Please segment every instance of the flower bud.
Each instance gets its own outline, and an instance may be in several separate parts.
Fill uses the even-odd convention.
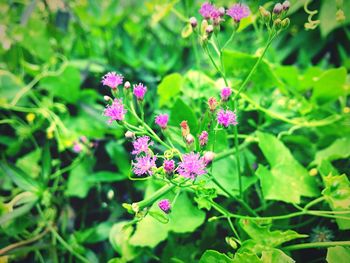
[[[134,140],[135,138],[135,133],[134,133],[130,131],[126,131],[125,136],[126,139],[130,140]]]
[[[226,11],[225,13],[225,8],[224,7],[220,7],[218,10],[221,17],[225,15]]]
[[[189,22],[192,27],[192,28],[196,28],[198,24],[197,19],[195,17],[191,17],[189,20]]]
[[[158,202],[159,209],[160,208],[163,212],[168,213],[171,211],[171,205],[169,200],[168,199],[164,199]]]
[[[190,133],[190,129],[187,123],[187,121],[182,121],[180,124],[182,132],[182,136],[185,137]]]
[[[201,27],[201,34],[203,35],[206,31],[206,29],[208,26],[209,25],[207,20],[203,19],[205,20],[202,20]]]
[[[345,21],[346,18],[343,10],[341,9],[339,9],[336,13],[336,21],[340,23]]]
[[[259,8],[260,15],[264,22],[265,23],[269,23],[271,19],[271,13],[263,7],[261,5]]]
[[[125,90],[126,89],[128,89],[132,86],[131,85],[129,81],[126,81],[124,85]]]
[[[281,3],[277,3],[277,5],[276,3],[273,9],[273,13],[277,15],[279,15],[284,9],[282,4]]]
[[[203,159],[205,163],[205,165],[207,165],[211,163],[215,157],[215,153],[211,151],[207,151],[209,152],[205,152],[203,158]]]
[[[208,99],[208,105],[211,112],[214,112],[218,105],[218,103],[216,99],[217,98],[211,97]]]
[[[290,24],[290,19],[288,18],[286,18],[282,20],[281,23],[282,29],[284,29],[288,28],[288,27]]]
[[[278,19],[274,20],[274,25],[276,29],[276,30],[280,30],[282,25],[281,24],[282,22],[280,18],[276,18]]]
[[[206,145],[208,141],[208,133],[207,131],[203,131],[199,136],[200,146],[202,146],[202,147]]]
[[[211,25],[208,25],[206,29],[206,33],[209,35],[211,35],[213,33],[214,29],[215,28]]]
[[[282,7],[283,5],[283,10],[286,11],[288,11],[290,7],[290,2],[286,0],[286,1],[283,2]]]
[[[104,100],[108,102],[109,101],[113,101],[112,98],[106,95],[102,98],[104,98]]]
[[[192,134],[188,134],[185,138],[186,143],[189,145],[191,145],[194,141],[195,139],[193,135]]]
[[[171,174],[174,170],[175,168],[175,164],[174,160],[164,160],[163,165],[163,167],[165,171],[167,174]]]

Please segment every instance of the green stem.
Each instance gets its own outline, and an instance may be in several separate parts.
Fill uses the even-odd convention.
[[[170,185],[166,185],[161,188],[154,193],[149,197],[148,198],[136,203],[133,203],[133,206],[137,207],[140,210],[145,207],[147,207],[151,205],[159,198],[169,192],[177,186],[173,184]]]
[[[338,246],[350,246],[350,241],[331,241],[329,242],[317,242],[300,244],[292,245],[285,247],[281,248],[284,250],[288,250],[288,251],[304,249],[315,248],[325,247]]]

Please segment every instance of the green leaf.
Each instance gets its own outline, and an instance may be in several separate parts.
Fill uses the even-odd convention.
[[[270,230],[271,226],[271,222],[264,220],[259,221],[257,220],[247,220],[245,219],[240,221],[239,223],[242,229],[252,238],[243,242],[240,251],[251,251],[255,253],[260,253],[265,250],[276,247],[284,243],[295,239],[308,237],[306,235],[300,234],[292,230],[282,231],[277,230],[273,231]]]
[[[8,71],[2,70],[0,70],[0,92],[1,96],[0,100],[0,104],[9,103],[16,95],[21,89],[22,86],[24,86],[23,81]]]
[[[194,134],[197,132],[198,125],[197,124],[197,119],[195,113],[194,113],[192,108],[185,103],[182,99],[178,98],[171,109],[169,124],[173,126],[178,127],[182,121],[187,120],[189,126],[191,130],[191,133]]]
[[[330,69],[326,71],[315,81],[311,100],[320,103],[324,103],[336,100],[341,96],[345,96],[348,92],[345,85],[346,81],[347,72],[345,68],[341,67],[342,68]]]
[[[323,178],[324,180],[325,188],[322,193],[326,199],[330,206],[333,211],[342,211],[350,209],[350,184],[349,180],[345,174],[341,175],[330,175]],[[348,217],[348,219],[341,219],[337,218],[336,221],[340,229],[344,230],[346,229],[350,229],[350,213],[346,214],[342,214],[343,217]]]
[[[19,166],[21,170],[26,171],[26,175],[27,174],[32,178],[37,178],[39,175],[41,171],[41,168],[38,163],[41,157],[41,152],[42,152],[40,148],[38,148],[33,151],[27,154],[20,158],[16,161],[16,165],[18,168]]]
[[[199,260],[199,263],[211,263],[215,262],[220,263],[230,263],[234,262],[233,259],[230,258],[224,254],[214,250],[206,250]]]
[[[347,137],[343,138],[339,138],[334,141],[331,145],[324,149],[317,152],[313,163],[319,165],[321,164],[323,160],[329,161],[333,161],[335,160],[348,158],[350,155],[350,137]]]
[[[158,96],[159,94],[159,107],[166,106],[164,105],[170,106],[172,101],[180,94],[183,84],[183,77],[178,73],[172,73],[172,74],[165,76],[161,82],[158,86],[157,91]]]
[[[233,263],[261,263],[261,261],[257,255],[253,253],[249,252],[236,252],[233,259]]]
[[[87,228],[82,231],[75,232],[75,235],[79,243],[93,244],[96,243],[106,240],[109,236],[110,231],[112,227],[112,223],[110,222],[104,222],[90,228]]]
[[[273,249],[265,251],[264,252],[263,250],[261,259],[262,263],[293,263],[296,261],[292,259],[292,258],[288,256],[282,251],[278,249]]]
[[[123,146],[118,142],[114,141],[110,141],[110,142],[106,144],[106,150],[108,154],[112,161],[112,163],[116,165],[121,173],[127,176],[129,176],[128,175],[130,171],[130,163],[129,156]]]
[[[326,259],[328,263],[346,263],[350,262],[350,248],[348,247],[337,246],[333,247],[329,247],[327,250],[327,254]]]
[[[141,251],[141,250],[132,246],[129,241],[131,235],[133,231],[133,229],[131,225],[127,225],[130,223],[127,221],[121,221],[113,225],[109,235],[109,240],[114,250],[119,253],[122,257],[123,261],[120,262],[130,261],[134,259]]]
[[[271,170],[269,170],[265,167],[260,165],[256,173],[260,179],[262,189],[265,199],[275,200],[279,200],[292,203],[299,203],[301,196],[313,197],[320,195],[314,178],[309,175],[307,169],[302,166],[293,156],[287,147],[273,135],[259,132],[258,133],[259,146],[265,157],[269,162],[271,166]]]
[[[61,75],[57,76],[52,76],[44,78],[40,82],[41,86],[47,90],[55,96],[61,98],[70,103],[76,103],[79,97],[80,85],[81,79],[79,70],[72,66],[68,66]]]
[[[191,23],[190,25],[189,23],[185,25],[181,32],[182,39],[183,38],[187,38],[193,33],[193,29],[191,25]]]
[[[226,72],[230,74],[230,76],[242,78],[249,74],[249,73],[258,59],[259,57],[248,54],[235,51],[227,50],[223,50],[223,62],[225,66]],[[250,80],[257,86],[267,88],[275,86],[281,83],[280,82],[276,75],[273,71],[268,63],[264,60],[262,60],[253,74]]]
[[[149,211],[149,215],[153,217],[155,219],[161,223],[165,224],[169,222],[169,218],[163,213],[165,212],[153,211]]]
[[[128,178],[126,175],[108,171],[100,171],[90,175],[86,178],[88,182],[94,184],[94,183],[113,182],[117,182],[122,181]]]

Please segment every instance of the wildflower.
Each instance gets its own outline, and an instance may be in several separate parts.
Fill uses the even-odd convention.
[[[169,174],[173,172],[175,168],[175,164],[174,160],[164,160],[163,165],[165,172]]]
[[[153,173],[152,169],[155,168],[156,168],[156,166],[155,162],[157,158],[156,156],[151,157],[150,155],[146,155],[144,156],[140,156],[136,157],[136,161],[138,162],[132,162],[133,167],[133,171],[136,175],[140,176],[145,175],[152,175]]]
[[[211,17],[212,12],[215,10],[215,7],[209,3],[208,2],[204,2],[206,3],[203,3],[199,11],[200,14],[206,19],[212,18]]]
[[[316,227],[312,229],[312,232],[310,236],[310,241],[313,242],[327,242],[331,241],[334,237],[334,235],[332,231],[326,227],[324,226],[316,226]]]
[[[125,136],[126,139],[131,140],[131,139],[135,139],[135,133],[130,131],[126,131]]]
[[[221,97],[222,101],[228,101],[228,100],[232,93],[232,90],[228,87],[224,87],[221,91]]]
[[[185,138],[186,143],[189,145],[191,145],[194,141],[195,139],[193,135],[192,134],[188,134]]]
[[[103,115],[110,118],[108,121],[108,123],[112,123],[114,121],[120,121],[124,120],[124,117],[127,111],[128,110],[124,109],[124,106],[121,99],[114,99],[111,105],[108,105],[104,111]]]
[[[178,170],[177,170],[180,175],[186,178],[196,179],[196,177],[207,173],[206,168],[205,170],[206,165],[203,158],[201,158],[199,153],[195,153],[191,152],[193,153],[185,154],[183,156],[183,161],[179,163]]]
[[[109,72],[102,77],[102,81],[101,81],[103,85],[108,86],[113,89],[116,89],[118,86],[119,85],[123,83],[123,76],[119,74],[116,74],[116,72]]]
[[[242,19],[249,16],[250,15],[250,11],[249,7],[243,4],[234,4],[231,8],[227,10],[226,14],[232,17],[236,23],[240,22],[241,20]]]
[[[208,25],[206,29],[206,33],[209,35],[211,35],[214,30],[213,26],[212,25]]]
[[[276,3],[273,9],[273,13],[278,15],[279,14],[284,10],[283,5],[281,3],[277,3],[277,5]]]
[[[192,28],[196,28],[198,24],[197,19],[195,17],[191,17],[189,20],[189,22],[192,27]]]
[[[170,212],[171,208],[170,201],[168,199],[164,199],[158,202],[159,209],[160,208],[163,212],[168,213]]]
[[[205,165],[207,165],[211,163],[215,157],[215,153],[211,151],[207,151],[209,152],[205,152],[203,156],[203,158]]]
[[[182,121],[180,124],[182,132],[182,136],[185,137],[190,133],[190,129],[187,123],[187,121]]]
[[[208,99],[208,102],[209,108],[211,112],[215,111],[215,110],[218,105],[218,103],[216,99],[217,98],[211,97]]]
[[[287,1],[284,1],[282,5],[283,5],[283,9],[286,11],[288,11],[290,7],[290,2],[286,0]]]
[[[167,127],[168,121],[169,119],[169,115],[167,114],[159,114],[155,119],[155,123],[163,129],[166,129]]]
[[[74,144],[72,150],[76,153],[80,153],[83,149],[81,144],[77,142],[74,142]]]
[[[153,145],[153,143],[154,142],[150,141],[150,137],[146,136],[142,136],[135,140],[133,143],[134,151],[133,149],[132,154],[135,154],[146,153],[146,155],[149,151],[149,146]]]
[[[221,109],[218,113],[217,115],[217,119],[218,123],[222,125],[227,128],[230,125],[236,125],[238,124],[237,119],[237,117],[235,113],[229,110],[225,110]]]
[[[126,81],[124,85],[125,90],[126,89],[128,89],[132,86],[131,85],[129,81]]]
[[[200,146],[205,146],[207,144],[208,140],[208,132],[204,131],[202,131],[202,132],[199,136]]]
[[[145,86],[141,83],[140,83],[136,85],[134,85],[133,93],[136,97],[138,100],[142,101],[144,98],[145,94],[147,90],[147,87]]]

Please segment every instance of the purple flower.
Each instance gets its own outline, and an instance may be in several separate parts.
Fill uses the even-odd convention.
[[[225,110],[221,109],[218,113],[217,115],[217,119],[218,123],[222,125],[227,128],[230,125],[236,125],[238,124],[237,119],[237,117],[235,113],[229,110]]]
[[[159,114],[155,119],[155,123],[163,129],[166,129],[168,123],[169,117],[169,115],[167,114]]]
[[[249,7],[243,4],[235,4],[229,9],[228,9],[226,13],[233,18],[236,23],[240,22],[240,20],[244,18],[249,16],[250,15],[250,11]]]
[[[81,144],[77,142],[74,142],[74,144],[72,150],[76,153],[80,153],[83,149]]]
[[[283,7],[284,6],[280,3],[279,3],[275,4],[275,5],[273,9],[273,13],[278,15],[279,14],[284,10]]]
[[[133,94],[135,95],[137,99],[142,101],[144,98],[145,94],[147,90],[147,87],[145,86],[141,83],[140,83],[136,85],[135,84],[133,90]]]
[[[204,131],[203,130],[199,137],[200,145],[201,146],[205,146],[207,144],[208,140],[208,132]]]
[[[138,154],[142,153],[142,152],[147,154],[149,151],[149,146],[153,145],[153,143],[148,136],[142,136],[135,140],[133,143],[134,151],[133,149],[132,154]]]
[[[179,164],[178,169],[178,173],[182,176],[186,178],[188,178],[195,179],[196,177],[207,173],[206,169],[206,165],[203,159],[204,158],[201,158],[199,153],[195,153],[191,152],[193,153],[185,154],[183,156],[183,160]]]
[[[101,81],[103,85],[108,86],[113,89],[116,89],[118,85],[119,85],[123,83],[123,76],[119,74],[116,74],[116,72],[109,72],[102,77],[102,81]]]
[[[136,162],[132,162],[133,170],[134,173],[139,176],[146,175],[152,175],[153,173],[152,169],[155,168],[156,168],[156,166],[155,162],[157,158],[156,156],[151,157],[150,155],[145,155],[147,156],[140,156],[136,157]]]
[[[204,2],[206,3],[203,3],[199,11],[200,14],[206,19],[212,18],[211,17],[212,12],[215,10],[215,7],[209,3],[208,2]]]
[[[174,160],[164,160],[163,165],[165,171],[167,171],[165,172],[169,174],[173,172],[175,168],[175,164]]]
[[[160,208],[163,212],[168,213],[170,212],[171,208],[170,201],[168,199],[164,199],[158,202],[159,209]]]
[[[128,110],[124,109],[124,106],[121,99],[114,99],[112,104],[111,105],[107,105],[106,109],[104,111],[103,115],[110,118],[108,121],[108,123],[112,123],[114,121],[122,121],[127,111]]]
[[[228,101],[229,97],[231,96],[232,92],[231,88],[227,87],[224,87],[221,91],[221,97],[222,101]]]

